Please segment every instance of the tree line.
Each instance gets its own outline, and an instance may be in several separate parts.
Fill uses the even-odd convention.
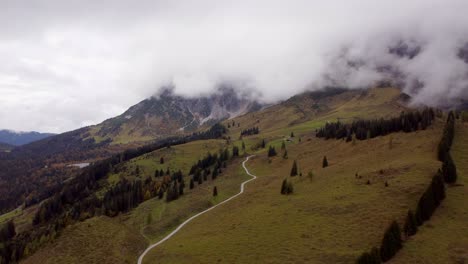
[[[447,120],[444,128],[443,135],[438,146],[438,159],[443,162],[442,166],[432,178],[431,182],[420,198],[417,205],[415,214],[412,210],[408,211],[402,232],[397,222],[393,221],[390,227],[386,231],[380,249],[374,248],[369,252],[365,252],[355,261],[360,264],[370,264],[386,262],[392,258],[402,246],[401,232],[407,237],[415,235],[419,228],[424,222],[429,220],[437,208],[446,197],[446,193],[444,181],[448,183],[453,183],[456,179],[456,168],[450,156],[450,151],[453,141],[455,125],[455,116],[453,112],[449,112]],[[452,166],[454,168],[446,168]]]
[[[245,136],[259,134],[259,128],[257,127],[252,127],[254,128],[245,129],[240,132],[240,136],[242,136],[240,137]]]
[[[399,116],[386,120],[382,118],[374,120],[361,120],[355,121],[350,124],[338,122],[327,123],[325,126],[317,130],[316,137],[328,139],[334,138],[337,139],[344,139],[348,142],[352,140],[353,134],[357,140],[363,140],[402,131],[407,133],[418,130],[424,130],[431,125],[435,117],[434,109],[430,108],[427,108],[421,111],[402,112]]]
[[[15,262],[34,251],[42,244],[58,235],[63,228],[73,222],[86,219],[98,214],[107,214],[111,216],[133,208],[145,198],[146,190],[153,198],[156,182],[152,180],[144,182],[121,182],[106,192],[103,199],[96,198],[95,192],[101,185],[97,182],[105,177],[115,166],[138,156],[163,148],[186,143],[191,141],[203,139],[220,138],[227,132],[226,128],[220,124],[215,124],[209,130],[182,137],[174,137],[163,139],[136,149],[131,149],[97,162],[83,169],[74,177],[65,184],[48,199],[42,202],[33,218],[33,228],[24,231],[9,239],[9,249],[1,251],[3,263]]]

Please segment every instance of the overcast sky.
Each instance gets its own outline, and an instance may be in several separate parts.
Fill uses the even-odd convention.
[[[262,100],[273,101],[286,98],[305,89],[316,89],[331,83],[354,88],[368,85],[382,77],[376,66],[390,65],[402,71],[408,83],[415,80],[424,82],[424,88],[415,90],[408,86],[402,88],[414,95],[416,104],[422,102],[435,105],[467,97],[467,64],[457,56],[457,50],[468,41],[468,1],[464,0],[403,0],[381,1],[376,0],[278,1],[223,0],[203,1],[180,1],[172,0],[132,1],[0,0],[0,128],[49,132],[61,132],[100,122],[107,118],[120,114],[130,106],[156,93],[162,85],[173,84],[177,93],[191,96],[211,91],[221,82],[231,81],[246,90],[253,89],[262,93]],[[413,59],[397,57],[388,53],[388,47],[401,41],[422,47],[420,54]],[[349,60],[361,62],[360,67],[349,67]]]

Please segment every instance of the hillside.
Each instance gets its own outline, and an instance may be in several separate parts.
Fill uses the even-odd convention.
[[[0,141],[0,152],[7,152],[14,148],[14,146],[10,145],[11,144],[1,143]]]
[[[19,132],[8,130],[0,130],[0,142],[15,146],[19,146],[43,139],[55,135],[51,133],[41,133],[33,131],[31,132]]]
[[[24,263],[133,263],[149,243],[157,242],[187,218],[238,193],[240,183],[248,178],[240,164],[246,155],[255,154],[254,158],[248,161],[247,168],[259,178],[247,185],[245,192],[235,199],[193,220],[167,241],[150,251],[143,259],[143,263],[211,263],[216,262],[237,263],[267,262],[352,263],[363,252],[379,244],[390,221],[397,220],[402,227],[408,208],[414,208],[440,164],[436,157],[437,147],[441,137],[444,119],[440,112],[428,128],[420,122],[406,132],[395,132],[375,137],[368,131],[367,139],[357,140],[354,134],[352,141],[320,138],[315,135],[318,129],[338,121],[345,124],[361,121],[382,118],[376,125],[392,118],[406,118],[400,111],[412,111],[404,105],[404,98],[396,88],[381,88],[366,90],[346,90],[336,89],[301,94],[277,105],[221,122],[228,129],[222,137],[182,142],[139,154],[135,152],[129,160],[124,153],[112,159],[115,163],[104,165],[106,173],[83,191],[78,191],[76,197],[83,197],[61,208],[50,221],[40,213],[45,205],[33,205],[24,210],[20,208],[0,217],[3,223],[13,218],[20,233],[34,226],[40,233],[49,228],[51,221],[69,221],[62,230],[52,231],[29,247]],[[420,231],[393,260],[413,258],[408,252],[426,249],[412,243],[427,232]],[[458,124],[454,155],[457,162],[464,158],[460,152],[464,146],[459,135],[464,133]],[[222,157],[225,150],[230,155],[227,160],[204,166],[209,153]],[[285,178],[293,185],[293,194],[281,196],[280,188]],[[178,197],[169,199],[171,186],[184,189]],[[289,177],[293,161],[297,162],[299,176]],[[277,156],[267,158],[267,149],[274,146]],[[66,195],[61,198],[51,198],[53,204],[68,199]],[[328,161],[328,167],[321,168],[324,155]],[[236,146],[239,150],[240,157],[232,156]],[[39,214],[40,223],[32,225]],[[212,196],[216,185],[218,196]]]
[[[156,97],[149,98],[131,107],[121,115],[105,121],[101,124],[90,128],[91,137],[99,141],[110,139],[114,143],[126,143],[134,141],[147,141],[171,135],[189,133],[196,131],[204,124],[213,124],[218,121],[239,116],[246,113],[260,109],[262,106],[258,103],[240,95],[239,93],[231,88],[223,87],[211,95],[187,98],[173,94],[172,90],[164,90]]]
[[[468,260],[468,228],[466,224],[468,221],[468,209],[466,205],[466,198],[468,194],[468,162],[468,124],[466,123],[460,123],[456,128],[454,142],[454,146],[451,151],[457,166],[458,178],[457,183],[447,188],[447,197],[429,221],[419,229],[418,233],[407,242],[404,249],[396,255],[395,259],[390,263],[466,263]]]

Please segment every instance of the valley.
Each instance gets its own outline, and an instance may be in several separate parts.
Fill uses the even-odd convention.
[[[304,263],[354,263],[362,253],[380,245],[385,230],[393,220],[403,227],[407,211],[416,207],[420,197],[441,165],[437,158],[438,146],[444,130],[446,116],[438,111],[428,128],[421,122],[406,132],[393,132],[380,136],[367,132],[367,138],[358,139],[352,134],[350,140],[318,137],[317,131],[338,121],[345,124],[367,120],[389,120],[402,117],[401,112],[415,111],[405,105],[399,90],[394,88],[375,88],[367,90],[331,90],[298,95],[284,102],[220,122],[225,134],[209,133],[205,136],[196,134],[185,139],[168,139],[169,144],[158,144],[119,154],[101,162],[110,162],[104,174],[77,196],[81,198],[65,205],[50,218],[39,218],[39,224],[33,224],[47,201],[12,211],[0,217],[2,224],[12,220],[18,233],[37,228],[46,232],[24,248],[21,263],[136,263],[140,256],[143,263],[254,263],[258,262],[275,263],[289,262]],[[390,262],[395,263],[408,263],[431,247],[417,242],[422,239],[427,243],[444,233],[446,228],[461,226],[464,218],[444,216],[463,214],[462,202],[464,194],[463,175],[464,167],[460,165],[458,186],[447,186],[447,197],[431,219],[421,227],[419,232],[405,241],[404,246]],[[463,150],[466,124],[457,119],[453,155],[457,165],[466,158]],[[444,259],[464,258],[464,241],[461,245]],[[222,161],[226,152],[229,159],[206,166],[201,161],[213,154]],[[291,194],[281,194],[281,187],[285,180],[291,187]],[[114,199],[131,199],[129,195],[138,195],[127,204],[114,204]],[[66,221],[63,227],[51,231],[49,223]],[[175,199],[168,199],[172,185],[179,193]],[[256,180],[249,182],[241,195],[238,189],[256,175]],[[241,132],[255,127],[257,131],[240,137]],[[297,164],[297,175],[291,176],[292,163]],[[121,188],[131,188],[122,197],[117,191]],[[89,165],[90,172],[99,166],[100,162]],[[459,228],[460,235],[461,242],[466,232]],[[277,155],[269,155],[272,148]],[[249,155],[255,155],[246,162]]]

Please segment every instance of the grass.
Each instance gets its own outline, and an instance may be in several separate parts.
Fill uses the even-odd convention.
[[[392,263],[468,263],[468,208],[466,203],[468,194],[468,124],[464,124],[457,124],[455,136],[451,153],[457,166],[458,178],[456,184],[447,187],[446,191],[447,197],[437,209],[429,221],[420,227],[418,233],[412,237],[405,243],[403,248],[392,261]]]
[[[360,253],[380,243],[385,228],[394,218],[401,222],[408,208],[414,208],[418,199],[440,164],[435,158],[435,152],[442,125],[440,121],[436,126],[426,131],[393,134],[393,148],[389,149],[389,136],[358,142],[354,145],[342,141],[317,139],[310,134],[304,134],[302,142],[288,145],[289,159],[285,160],[280,157],[275,157],[270,164],[265,154],[260,155],[247,165],[260,178],[248,185],[245,194],[220,208],[204,215],[187,225],[186,229],[150,252],[145,259],[145,263],[211,263],[215,262],[234,263],[250,263],[261,262],[268,263],[301,262],[324,263],[349,263],[354,261]],[[283,179],[288,177],[294,159],[298,160],[299,170],[305,175],[291,178],[294,186],[294,194],[288,196],[280,195],[280,187]],[[324,169],[321,165],[323,155],[327,155],[330,166]],[[308,171],[314,171],[314,176],[311,181],[307,176]],[[354,178],[356,172],[363,177],[359,179]],[[365,185],[367,180],[371,180],[371,185]],[[389,182],[389,187],[385,187],[385,181]]]
[[[192,165],[200,159],[204,157],[208,152],[216,153],[220,149],[226,146],[225,141],[223,140],[200,140],[181,145],[174,146],[170,148],[164,148],[135,158],[125,163],[123,167],[127,168],[121,172],[109,175],[108,180],[111,184],[118,182],[121,177],[134,178],[133,171],[134,173],[138,165],[140,172],[140,177],[144,178],[153,176],[156,169],[166,171],[169,167],[170,171],[181,170],[186,175],[189,171]],[[164,164],[160,164],[160,158],[164,157]]]
[[[398,133],[351,144],[343,141],[316,139],[314,130],[329,121],[344,117],[346,121],[356,118],[379,118],[398,114],[405,109],[396,103],[397,89],[374,89],[367,92],[352,91],[316,101],[301,97],[283,104],[235,118],[236,126],[229,130],[232,145],[241,146],[240,131],[257,125],[261,134],[242,138],[248,152],[258,155],[246,165],[259,179],[248,184],[243,195],[201,216],[184,227],[182,231],[149,253],[144,263],[203,263],[224,262],[230,263],[279,262],[346,263],[353,262],[363,251],[379,244],[385,229],[392,220],[397,219],[401,223],[409,208],[415,208],[417,201],[440,164],[434,156],[442,128],[442,120],[428,130],[409,133]],[[85,262],[122,263],[135,261],[147,242],[156,242],[190,216],[237,193],[241,182],[247,179],[238,158],[216,180],[205,182],[170,204],[156,199],[150,199],[128,213],[113,218],[99,217],[68,227],[60,238],[31,257],[38,262],[55,263],[77,263],[82,256]],[[133,178],[138,165],[141,177],[153,176],[155,169],[180,168],[186,174],[192,164],[209,151],[214,152],[226,145],[224,140],[198,141],[153,152],[126,162],[124,172],[110,175],[108,181],[111,185],[124,177]],[[294,159],[298,161],[299,170],[304,175],[291,178],[295,192],[289,196],[280,195],[280,187],[283,179],[288,177]],[[266,158],[266,149],[252,149],[264,138],[268,145],[275,145],[278,157]],[[107,240],[113,248],[125,247],[133,241],[131,249],[122,257],[111,249],[98,247]],[[292,132],[297,136],[290,142],[286,142],[289,159],[282,159],[281,144]],[[325,154],[331,166],[324,169],[320,167]],[[88,257],[82,255],[81,246],[87,243],[93,247],[86,247]],[[211,197],[214,184],[218,187],[219,197]],[[110,238],[117,230],[123,233],[115,238]],[[87,223],[94,227],[88,231],[85,227]],[[166,163],[158,164],[162,155]],[[310,170],[314,175],[311,179],[307,175]],[[394,141],[390,149],[390,137]],[[357,172],[361,178],[354,177]]]
[[[146,247],[146,241],[138,232],[120,223],[117,219],[102,216],[100,217],[95,217],[68,227],[63,232],[59,238],[49,243],[43,248],[22,262],[26,264],[31,263],[134,263],[138,253]]]
[[[144,202],[129,212],[113,218],[105,217],[95,217],[80,223],[68,226],[54,242],[48,244],[30,257],[26,259],[26,263],[134,263],[149,242],[153,242],[162,237],[183,221],[192,215],[226,199],[237,193],[241,182],[248,178],[240,166],[242,158],[237,158],[228,165],[229,169],[220,174],[216,180],[209,180],[191,190],[187,187],[189,181],[186,177],[187,188],[184,195],[177,200],[167,203],[163,200],[154,198]],[[194,142],[156,151],[131,160],[125,166],[140,166],[142,178],[160,166],[159,161],[160,155],[165,155],[165,165],[179,167],[186,172],[194,162],[203,156],[209,151],[216,152],[225,142],[221,140],[195,141]],[[218,190],[218,196],[213,198],[212,193],[214,185]],[[152,222],[148,223],[148,214],[152,214]],[[55,252],[51,256],[50,252]]]

